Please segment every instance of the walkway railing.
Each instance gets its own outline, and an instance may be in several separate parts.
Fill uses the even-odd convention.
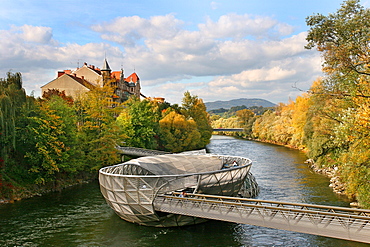
[[[273,228],[324,236],[367,243],[370,243],[370,210],[357,209],[340,207],[314,205],[299,203],[290,203],[242,198],[227,197],[219,196],[194,194],[183,198],[176,195],[160,195],[155,198],[154,205],[156,210],[164,212],[232,222]]]
[[[212,130],[214,131],[221,132],[221,131],[226,132],[240,132],[244,131],[244,128],[216,128]]]
[[[133,147],[119,146],[115,147],[123,154],[137,156],[141,156],[139,157],[146,156],[161,155],[165,154],[169,154],[171,153],[157,150],[155,150],[148,149]]]

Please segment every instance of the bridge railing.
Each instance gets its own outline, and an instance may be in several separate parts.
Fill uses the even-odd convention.
[[[227,197],[207,195],[189,195],[188,197],[182,198],[176,196],[162,195],[156,198],[154,202],[155,208],[160,211],[212,219],[267,227],[319,235],[361,242],[370,243],[370,210],[348,208],[306,204],[300,203],[292,203],[241,198]]]
[[[213,200],[219,201],[221,203],[233,205],[236,204],[242,204],[244,205],[249,204],[254,205],[257,207],[274,207],[292,210],[294,211],[295,209],[302,210],[306,209],[312,211],[312,210],[317,211],[323,212],[342,213],[348,215],[348,214],[356,216],[363,216],[370,217],[370,210],[365,209],[351,208],[322,205],[319,205],[303,203],[296,203],[276,201],[255,199],[247,198],[241,198],[221,196],[214,195],[196,194],[191,194],[192,197],[189,197],[190,200],[194,199],[197,200]]]

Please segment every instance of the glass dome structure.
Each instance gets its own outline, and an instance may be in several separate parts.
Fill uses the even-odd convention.
[[[159,212],[154,209],[153,202],[157,195],[170,194],[177,192],[185,191],[189,194],[193,193],[204,194],[230,196],[237,196],[242,187],[249,172],[252,163],[249,159],[241,157],[206,154],[201,155],[187,154],[167,154],[165,155],[149,156],[131,160],[117,165],[105,167],[99,170],[99,181],[102,194],[109,205],[116,213],[120,217],[124,220],[142,225],[162,227],[180,226],[200,223],[206,221],[205,219],[167,213]]]

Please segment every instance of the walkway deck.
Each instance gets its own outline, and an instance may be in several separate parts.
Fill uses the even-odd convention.
[[[193,195],[183,198],[177,196],[159,195],[154,202],[155,209],[164,212],[232,222],[273,228],[324,236],[367,243],[370,243],[370,210],[314,205],[298,203],[285,203],[281,202],[219,196],[205,195]]]

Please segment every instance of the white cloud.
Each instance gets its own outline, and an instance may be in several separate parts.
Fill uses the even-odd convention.
[[[320,72],[320,62],[315,52],[304,50],[306,33],[292,34],[294,28],[286,23],[282,23],[270,17],[232,14],[221,16],[216,22],[208,18],[205,22],[197,25],[198,30],[187,30],[184,22],[176,18],[174,14],[160,16],[154,16],[146,19],[137,16],[119,17],[107,22],[103,22],[92,26],[91,30],[100,35],[105,42],[80,44],[70,43],[65,44],[53,39],[53,30],[49,27],[42,27],[26,25],[18,27],[14,26],[7,30],[0,30],[0,71],[3,75],[10,70],[24,74],[25,85],[33,90],[53,79],[57,70],[73,68],[77,66],[78,61],[101,66],[105,53],[113,70],[119,70],[122,63],[126,74],[131,73],[134,67],[140,77],[144,94],[151,96],[162,96],[172,103],[179,103],[185,90],[189,90],[206,101],[245,97],[268,97],[276,102],[290,95],[294,95],[294,91],[291,87],[296,81],[308,87]]]
[[[214,10],[218,9],[221,5],[221,4],[214,1],[213,0],[210,4],[212,10]]]
[[[21,36],[25,41],[45,44],[50,42],[52,38],[52,29],[49,27],[35,26],[25,25],[23,26],[18,29],[22,32]]]
[[[292,32],[293,30],[289,25],[280,23],[276,20],[269,17],[257,16],[248,15],[248,14],[243,15],[231,14],[220,16],[217,22],[213,22],[210,18],[207,19],[206,23],[198,25],[200,32],[204,35],[211,38],[221,38],[240,39],[248,37],[251,37],[259,39],[277,35],[279,36],[282,34],[286,35]]]
[[[102,34],[102,38],[111,41],[116,42],[122,45],[127,46],[133,46],[137,45],[139,40],[140,41],[143,39],[164,39],[162,38],[170,39],[180,30],[180,26],[184,23],[182,21],[175,18],[173,14],[169,14],[164,16],[154,16],[149,19],[142,18],[138,16],[124,17],[119,17],[115,19],[110,22],[106,22],[91,26],[92,30]]]

